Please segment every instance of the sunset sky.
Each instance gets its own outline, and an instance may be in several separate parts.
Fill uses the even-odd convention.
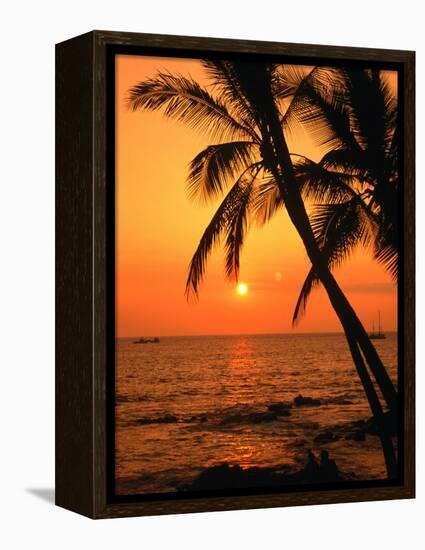
[[[216,247],[210,258],[197,303],[188,303],[184,294],[188,266],[202,234],[219,203],[203,205],[188,199],[186,188],[187,167],[190,161],[212,141],[184,124],[164,118],[161,112],[129,111],[125,101],[129,88],[138,82],[154,75],[159,69],[191,76],[203,84],[209,83],[199,61],[166,58],[119,55],[116,59],[116,284],[117,336],[149,336],[285,332],[333,332],[342,330],[323,289],[315,290],[310,298],[307,313],[294,330],[291,324],[292,314],[302,284],[309,268],[309,262],[301,242],[285,213],[281,212],[264,228],[252,226],[242,252],[240,278],[247,286],[247,293],[239,294],[234,283],[226,280],[223,267],[224,251]],[[397,314],[396,287],[382,267],[372,260],[370,251],[360,249],[334,274],[367,329],[371,329],[380,311],[384,331],[396,330]],[[323,153],[311,141],[304,131],[291,134],[290,150],[319,160]]]

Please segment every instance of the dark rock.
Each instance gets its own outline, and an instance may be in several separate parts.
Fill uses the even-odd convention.
[[[208,421],[208,417],[205,415],[194,415],[188,419],[188,422],[202,422],[200,423],[206,422]]]
[[[175,415],[171,414],[167,414],[157,420],[160,423],[173,423],[178,422],[178,418]]]
[[[276,475],[271,469],[263,468],[251,468],[244,470],[239,465],[231,466],[227,464],[223,464],[209,468],[201,472],[198,476],[191,484],[177,489],[183,491],[188,490],[192,491],[203,490],[218,490],[239,488],[264,486],[268,486],[276,484]]]
[[[366,437],[365,431],[359,429],[352,432],[350,432],[346,435],[344,439],[346,440],[359,441],[365,441]]]
[[[396,416],[392,411],[387,411],[389,412],[384,413],[382,421],[385,430],[393,436],[396,436],[398,433],[398,424]],[[371,417],[365,422],[364,431],[371,435],[378,435],[380,430],[378,423],[374,417]]]
[[[221,423],[223,425],[239,423],[257,423],[268,422],[276,420],[278,416],[276,413],[268,411],[269,412],[255,412],[245,415],[239,414],[228,416],[223,419]]]
[[[363,441],[366,439],[366,435],[378,436],[381,428],[373,417],[370,418],[364,421],[363,419],[335,426],[331,428],[332,432],[339,434],[347,440],[358,441]],[[384,429],[393,437],[397,436],[398,431],[397,428],[397,421],[395,415],[390,411],[383,414],[382,422]]]
[[[320,424],[316,422],[303,422],[301,425],[302,428],[306,430],[317,430],[320,428]]]
[[[165,416],[155,418],[145,417],[140,418],[135,421],[136,424],[140,425],[157,424],[174,423],[178,422],[178,418],[174,415],[170,414],[163,415]]]
[[[277,403],[273,403],[268,405],[268,408],[267,406],[268,411],[272,412],[279,416],[290,416],[291,413],[290,410],[293,406],[289,403],[279,402]]]
[[[268,422],[276,420],[278,415],[274,412],[260,412],[256,413],[252,413],[248,415],[248,418],[250,422],[257,423]]]
[[[262,468],[256,467],[244,469],[237,465],[233,466],[226,464],[211,467],[201,472],[190,484],[178,487],[177,491],[197,491],[260,487],[277,487],[281,486],[341,481],[347,478],[340,473],[334,460],[330,459],[327,451],[322,451],[319,463],[313,453],[309,450],[305,467],[292,473],[286,473],[270,468]]]
[[[306,396],[302,396],[300,393],[298,396],[294,398],[294,402],[295,406],[299,407],[302,406],[319,406],[322,404],[321,403],[320,399],[315,398]]]
[[[336,398],[330,401],[330,402],[335,404],[342,405],[350,405],[354,403],[350,400],[343,398]]]
[[[366,437],[364,432],[360,431],[357,431],[352,434],[352,440],[357,441],[365,441],[365,439]]]
[[[359,441],[364,441],[362,437],[367,434],[377,436],[380,429],[374,417],[372,417],[367,420],[360,420],[348,423],[337,428],[341,433],[346,433],[346,439],[353,439]],[[397,422],[394,415],[389,411],[384,413],[382,421],[384,428],[393,436],[397,436]]]
[[[240,423],[242,422],[244,417],[240,414],[235,414],[237,415],[232,415],[224,417],[221,422],[222,425],[224,425],[236,423]]]
[[[327,430],[319,434],[314,438],[314,442],[319,443],[319,444],[332,442],[341,439],[341,435],[335,434],[331,431]]]
[[[366,423],[366,421],[362,419],[361,420],[355,421],[350,424],[354,427],[362,428],[365,427]]]

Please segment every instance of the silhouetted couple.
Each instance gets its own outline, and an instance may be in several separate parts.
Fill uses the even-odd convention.
[[[329,458],[329,451],[323,450],[320,455],[320,462],[318,462],[313,452],[309,449],[308,454],[307,463],[303,472],[307,482],[330,482],[339,480],[339,472],[335,460]]]

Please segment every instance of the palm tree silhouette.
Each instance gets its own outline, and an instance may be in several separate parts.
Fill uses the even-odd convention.
[[[315,209],[311,218],[312,229],[330,267],[341,264],[358,244],[373,246],[373,256],[382,264],[396,281],[398,273],[398,220],[397,209],[399,184],[397,149],[397,102],[381,71],[358,69],[332,69],[333,95],[318,81],[313,78],[297,98],[297,116],[301,122],[322,127],[322,138],[336,142],[336,147],[323,156],[319,163],[304,159],[296,165],[296,169],[300,187],[323,203]],[[294,314],[294,322],[298,320],[305,309],[310,292],[319,281],[312,268],[304,283]]]
[[[163,110],[165,115],[181,121],[196,129],[208,134],[215,143],[199,153],[191,162],[188,180],[189,189],[193,197],[208,199],[215,198],[225,193],[229,182],[233,182],[208,226],[205,230],[190,264],[186,290],[187,296],[197,296],[199,285],[204,276],[208,255],[221,238],[225,238],[226,259],[225,266],[227,276],[238,278],[240,254],[251,217],[264,224],[283,205],[301,238],[318,279],[323,285],[343,328],[355,366],[362,383],[373,414],[381,427],[380,434],[389,478],[397,475],[397,465],[391,440],[384,428],[381,405],[366,365],[365,360],[375,377],[385,400],[391,409],[396,409],[397,393],[376,351],[360,321],[334,278],[326,258],[317,241],[304,205],[295,166],[288,148],[283,129],[297,113],[305,87],[320,76],[318,68],[306,73],[298,68],[269,63],[217,61],[207,60],[202,63],[211,80],[212,93],[191,78],[160,71],[155,77],[139,83],[130,89],[128,101],[132,109]],[[292,100],[286,111],[283,106]]]
[[[289,114],[315,131],[320,128],[319,145],[332,143],[333,147],[317,164],[305,157],[297,159],[295,167],[300,188],[305,197],[323,203],[316,207],[310,219],[315,237],[330,268],[340,265],[351,253],[357,245],[372,246],[374,258],[383,264],[394,280],[398,278],[398,216],[397,211],[399,182],[397,144],[397,101],[382,72],[376,70],[354,69],[329,69],[326,78],[315,69],[292,105]],[[304,282],[294,311],[293,322],[297,322],[305,311],[310,293],[320,281],[312,266]],[[381,405],[375,402],[375,413],[383,431],[387,431],[384,445],[390,449],[392,427],[385,423]],[[397,415],[397,409],[392,408],[394,423]]]

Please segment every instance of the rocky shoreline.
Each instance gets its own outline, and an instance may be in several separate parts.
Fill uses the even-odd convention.
[[[252,466],[229,463],[217,464],[200,471],[195,478],[175,487],[176,491],[202,491],[235,489],[242,488],[277,487],[293,485],[334,483],[364,478],[364,474],[354,473],[341,456],[341,444],[348,443],[355,446],[371,438],[367,445],[377,445],[379,432],[377,424],[373,418],[363,419],[322,426],[313,419],[317,417],[313,410],[333,404],[344,405],[348,401],[344,398],[320,398],[298,394],[290,401],[278,401],[251,408],[231,408],[206,412],[188,416],[178,416],[170,412],[150,417],[140,417],[133,420],[133,425],[168,424],[176,424],[185,425],[187,429],[214,431],[248,429],[250,425],[262,424],[271,426],[275,423],[290,423],[295,417],[298,426],[302,426],[305,435],[297,438],[292,445],[296,450],[295,461],[278,467]],[[397,421],[387,413],[384,417],[384,426],[394,437],[397,433]],[[343,464],[342,468],[334,459],[329,457],[329,451]],[[306,420],[300,422],[300,415],[304,416],[305,409]]]
[[[247,413],[237,413],[225,415],[218,423],[222,425],[226,425],[240,423],[254,423],[271,422],[282,418],[291,416],[291,408],[316,407],[328,404],[330,400],[325,400],[299,394],[291,402],[274,402],[265,406],[264,410]],[[155,417],[143,417],[133,420],[131,424],[138,425],[158,424],[181,423],[198,423],[217,422],[217,413],[204,413],[187,417],[180,417],[173,413],[168,412]],[[337,402],[345,405],[346,401]]]
[[[340,472],[335,461],[329,457],[329,453],[323,450],[319,460],[313,452],[308,451],[304,468],[290,472],[287,467],[277,468],[263,468],[259,467],[243,468],[239,465],[222,464],[205,469],[190,483],[178,487],[177,492],[223,490],[246,488],[265,488],[307,484],[326,484],[356,479],[353,475]]]
[[[367,435],[375,436],[379,436],[379,429],[376,420],[371,416],[368,420],[360,420],[336,425],[326,429],[321,432],[314,438],[314,442],[320,444],[325,443],[329,443],[333,441],[338,441],[342,439],[356,441],[365,441]],[[394,437],[397,435],[397,419],[388,412],[384,413],[383,424],[386,430]]]
[[[275,468],[259,467],[244,468],[239,465],[221,464],[203,470],[192,482],[177,488],[178,491],[223,490],[244,488],[275,487],[309,484],[323,484],[357,480],[357,475],[352,472],[344,472],[337,466],[336,461],[329,457],[329,452],[324,446],[331,443],[343,440],[357,442],[365,441],[367,436],[378,436],[379,431],[375,418],[369,418],[338,424],[319,432],[314,438],[316,452],[320,452],[320,458],[310,449],[305,448],[306,456],[305,466],[296,470],[287,466]],[[271,403],[265,412],[248,415],[238,415],[229,418],[228,422],[237,421],[266,422],[290,415],[292,406],[299,407],[320,406],[319,400],[312,398],[299,396],[291,403]],[[397,433],[397,423],[395,418],[386,412],[383,421],[386,428],[394,437]],[[300,447],[306,447],[303,442]]]

